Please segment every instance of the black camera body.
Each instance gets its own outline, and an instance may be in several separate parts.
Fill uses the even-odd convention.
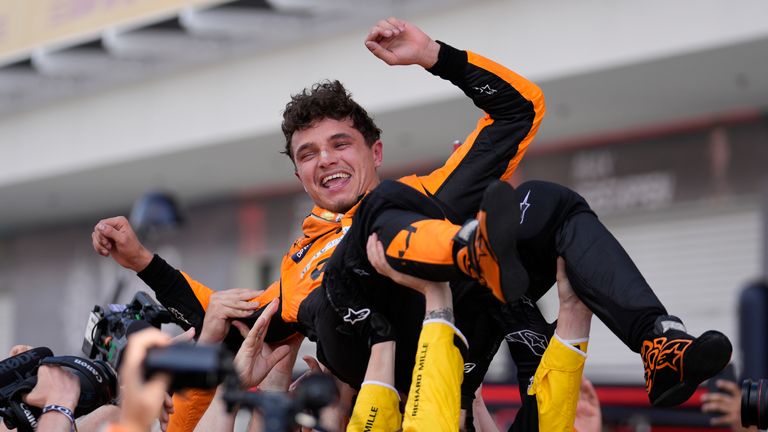
[[[741,409],[741,422],[744,427],[755,426],[762,430],[768,428],[768,393],[768,380],[764,379],[760,379],[755,381],[749,380],[744,380],[742,384]]]
[[[117,369],[121,355],[126,345],[130,327],[139,320],[160,329],[161,324],[173,322],[173,318],[170,312],[154,300],[145,292],[139,290],[129,304],[110,304],[105,307],[96,305],[90,313],[86,327],[82,350],[89,358],[104,361],[110,364],[113,368]]]
[[[312,374],[301,380],[292,396],[279,392],[257,392],[241,390],[235,386],[227,386],[224,393],[223,398],[227,405],[228,412],[236,407],[254,409],[263,416],[264,432],[282,432],[294,430],[295,426],[300,426],[320,431],[324,430],[318,424],[320,410],[325,407],[337,402],[339,398],[339,391],[333,378],[325,374]]]
[[[0,415],[8,428],[16,428],[21,432],[34,431],[41,412],[39,408],[26,405],[22,400],[23,396],[31,391],[37,383],[37,371],[41,365],[51,365],[63,367],[75,375],[80,380],[80,396],[74,413],[76,417],[86,414],[105,404],[113,402],[117,395],[117,377],[113,368],[107,363],[99,360],[93,361],[81,358],[68,356],[55,357],[50,349],[43,347],[35,348],[4,360],[0,364]]]
[[[189,343],[178,343],[169,346],[149,349],[144,361],[144,372],[147,379],[158,373],[168,373],[171,377],[169,390],[174,391],[189,388],[209,389],[214,388],[229,378],[237,380],[237,375],[234,369],[232,355],[222,344],[208,345],[196,345]]]

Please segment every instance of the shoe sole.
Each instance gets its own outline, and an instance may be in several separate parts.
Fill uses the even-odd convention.
[[[685,357],[691,356],[701,360],[689,364],[684,358],[684,365],[690,367],[685,373],[683,381],[677,384],[662,394],[653,402],[653,406],[660,407],[670,407],[682,404],[691,397],[702,382],[722,371],[731,359],[732,346],[728,338],[722,333],[715,331],[707,331],[695,340],[687,350]]]
[[[527,273],[520,260],[516,246],[516,237],[520,219],[519,201],[515,189],[508,183],[504,181],[499,181],[490,185],[486,190],[483,197],[481,209],[486,213],[486,227],[491,248],[496,257],[499,268],[502,293],[507,303],[516,300],[525,294],[528,288],[529,280]]]

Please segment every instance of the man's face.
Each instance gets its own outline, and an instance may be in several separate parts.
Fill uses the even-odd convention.
[[[291,141],[291,148],[296,166],[296,175],[315,204],[322,208],[339,213],[345,213],[356,203],[359,196],[375,187],[379,182],[376,168],[380,166],[382,161],[382,143],[378,140],[370,147],[366,144],[362,134],[354,128],[352,119],[336,120],[327,118],[317,122],[307,129],[294,132]]]

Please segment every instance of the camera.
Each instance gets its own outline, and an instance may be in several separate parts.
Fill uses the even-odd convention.
[[[141,321],[160,329],[161,324],[173,322],[173,318],[170,312],[161,305],[153,300],[146,292],[138,291],[129,304],[110,304],[105,307],[96,305],[90,313],[86,327],[82,350],[89,358],[105,361],[117,370],[121,354],[127,343],[127,337],[130,332],[129,328],[141,327],[137,322]]]
[[[243,391],[233,364],[231,353],[221,344],[204,346],[181,343],[159,348],[150,348],[144,361],[145,378],[149,378],[156,373],[168,373],[171,377],[170,390],[177,390],[188,388],[213,388],[223,382],[225,391],[223,397],[230,412],[237,407],[257,410],[262,414],[265,432],[279,432],[290,431],[297,425],[321,430],[318,425],[319,410],[339,400],[339,393],[333,378],[323,374],[311,375],[302,380],[294,392],[292,397],[282,393]]]
[[[117,378],[114,370],[108,363],[99,360],[93,361],[77,357],[67,356],[54,357],[50,349],[43,347],[35,348],[4,360],[0,364],[0,415],[9,429],[17,428],[21,432],[34,431],[41,412],[39,408],[26,405],[22,400],[23,396],[31,391],[37,383],[37,371],[41,365],[53,365],[63,367],[75,375],[80,380],[80,396],[74,413],[76,417],[86,414],[105,404],[113,402],[117,394]]]
[[[744,380],[742,384],[741,409],[741,419],[743,427],[756,426],[761,430],[768,428],[768,395],[765,394],[768,389],[768,380],[764,379],[760,379],[755,381],[749,380]]]
[[[227,385],[223,397],[230,412],[237,406],[256,410],[262,415],[265,432],[282,432],[294,430],[294,426],[300,426],[319,431],[323,430],[318,424],[319,414],[321,409],[336,402],[339,398],[339,392],[333,379],[325,374],[314,374],[308,376],[301,381],[294,392],[293,397],[283,393],[243,391],[236,386]]]
[[[149,349],[144,362],[145,377],[149,378],[156,373],[167,373],[171,376],[170,391],[174,391],[189,388],[211,389],[228,379],[238,380],[237,375],[234,369],[232,355],[222,344],[210,345],[195,345],[188,343],[179,343],[163,347]]]

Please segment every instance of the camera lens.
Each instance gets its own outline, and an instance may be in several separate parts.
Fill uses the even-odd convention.
[[[743,427],[756,426],[760,429],[764,429],[768,428],[768,396],[765,391],[768,391],[768,380],[762,379],[756,381],[748,380],[743,381],[742,386],[741,415]]]

